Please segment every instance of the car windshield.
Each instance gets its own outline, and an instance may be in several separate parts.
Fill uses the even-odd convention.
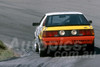
[[[84,16],[80,14],[70,14],[64,15],[66,14],[62,15],[56,15],[48,16],[46,20],[46,26],[62,26],[75,25],[89,25],[90,24]]]

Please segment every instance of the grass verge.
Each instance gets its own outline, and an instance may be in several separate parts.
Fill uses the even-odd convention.
[[[6,60],[12,58],[17,57],[19,56],[12,51],[14,50],[8,49],[8,48],[1,40],[0,43],[0,61]]]

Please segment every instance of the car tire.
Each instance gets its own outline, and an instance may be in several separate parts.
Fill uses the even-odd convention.
[[[39,51],[38,49],[40,57],[45,57],[47,55],[47,51],[42,45],[42,48],[40,43],[39,47]]]
[[[35,42],[34,46],[35,52],[39,52],[38,46]]]
[[[92,54],[93,56],[94,52],[94,41],[93,44],[89,44],[87,45],[87,49],[89,53],[89,55]]]

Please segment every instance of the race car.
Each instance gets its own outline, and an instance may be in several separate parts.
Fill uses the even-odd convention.
[[[90,20],[88,21],[83,14],[84,13],[78,12],[54,12],[50,13],[46,13],[41,20],[40,23],[35,23],[34,21],[33,26],[37,26],[36,30],[35,31],[34,35],[35,45],[34,43],[35,51],[38,52],[39,52],[40,57],[42,57],[46,55],[48,49],[50,48],[48,48],[50,45],[52,50],[56,45],[58,50],[59,46],[66,46],[70,45],[72,46],[79,45],[81,46],[86,45],[86,48],[90,50],[90,51],[94,51],[94,40],[95,38],[94,33],[94,29],[92,25],[91,26],[92,21]]]

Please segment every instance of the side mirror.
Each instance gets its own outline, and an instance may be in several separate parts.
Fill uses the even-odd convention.
[[[41,24],[39,23],[33,22],[32,25],[33,26],[37,26]]]
[[[89,23],[92,24],[92,20],[89,20]]]

